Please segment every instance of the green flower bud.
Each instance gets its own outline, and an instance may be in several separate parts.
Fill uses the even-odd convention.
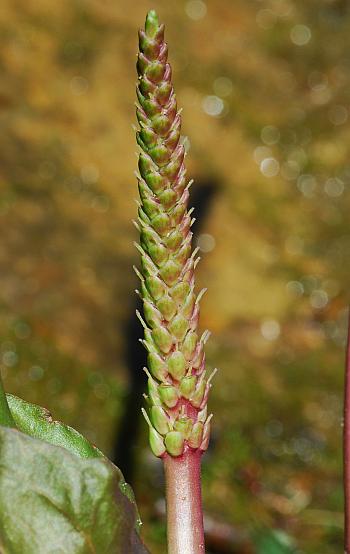
[[[145,54],[147,58],[152,59],[156,58],[159,54],[160,48],[159,44],[153,39],[155,38],[148,37],[144,31],[140,29],[139,34],[139,46],[141,51]]]
[[[166,248],[154,238],[154,233],[149,228],[145,228],[141,230],[140,241],[141,245],[144,249],[149,255],[155,264],[159,265],[163,263],[167,260],[168,256],[168,252]]]
[[[156,348],[151,331],[147,328],[145,328],[144,331],[145,341],[148,351],[152,351]]]
[[[157,145],[156,147],[149,149],[149,154],[154,162],[161,166],[163,166],[169,159],[170,154],[169,153],[165,145]]]
[[[193,310],[195,303],[195,296],[193,293],[189,293],[187,297],[185,302],[183,306],[182,313],[184,316],[185,317],[190,318],[193,312]]]
[[[141,176],[142,176],[146,175],[152,171],[153,167],[152,161],[150,157],[148,155],[140,154],[139,161],[139,169]]]
[[[176,193],[172,189],[168,188],[158,194],[158,198],[162,205],[167,209],[171,207],[176,203],[177,197]]]
[[[153,192],[157,193],[158,191],[162,191],[164,186],[167,181],[163,176],[158,173],[157,173],[150,168],[144,178],[147,184]]]
[[[163,170],[163,174],[170,179],[173,179],[177,177],[183,161],[183,151],[182,156],[178,156],[172,159]],[[175,226],[180,223],[183,216],[186,210],[186,206],[179,206],[173,214],[173,220]]]
[[[156,60],[150,63],[149,63],[145,69],[145,75],[148,79],[154,83],[159,83],[162,79],[164,75],[165,69],[165,65],[160,62]]]
[[[153,146],[157,143],[158,137],[156,133],[149,127],[143,127],[138,134],[141,138],[144,144],[145,144],[149,147]]]
[[[158,432],[162,435],[164,435],[170,430],[169,421],[168,417],[163,409],[159,406],[152,406],[151,411],[151,420],[154,426]]]
[[[161,136],[166,136],[166,135],[171,127],[171,121],[164,115],[156,115],[156,116],[152,118],[152,124],[155,131]]]
[[[203,431],[204,427],[203,423],[199,421],[197,421],[193,426],[190,436],[188,440],[188,445],[192,448],[198,448],[201,444],[203,435]]]
[[[156,10],[150,10],[146,16],[145,29],[147,36],[152,38],[156,36],[159,26],[159,22],[158,17],[155,11]]]
[[[140,246],[142,255],[141,258],[141,263],[142,271],[143,275],[145,278],[152,277],[156,274],[157,270],[157,266],[154,263],[145,253]]]
[[[141,297],[148,300],[151,298],[148,290],[144,281],[142,281],[141,284]]]
[[[198,338],[198,336],[195,332],[191,331],[189,331],[186,336],[183,343],[182,347],[182,351],[184,355],[186,360],[190,360],[195,350]]]
[[[142,206],[147,215],[158,213],[161,208],[155,199],[153,195],[151,190],[144,179],[138,178],[138,189],[140,198],[142,202]]]
[[[183,355],[180,351],[175,351],[169,356],[167,361],[168,369],[169,373],[174,379],[179,380],[185,375],[186,369],[186,361]]]
[[[157,301],[157,307],[167,321],[169,321],[173,318],[176,313],[177,309],[176,303],[172,299],[170,296],[164,295],[161,299]]]
[[[166,239],[166,244],[169,249],[174,250],[178,249],[182,242],[183,238],[181,231],[176,229],[171,233],[170,233]]]
[[[145,97],[151,94],[155,94],[156,88],[155,84],[150,81],[150,80],[143,78],[139,80],[139,89],[143,96]]]
[[[155,217],[159,214],[159,207],[155,201],[153,199],[145,198],[143,202],[143,209],[148,218],[149,223],[151,219]]]
[[[180,129],[178,126],[177,128],[173,128],[172,130],[167,137],[165,143],[166,141],[166,146],[169,148],[174,149],[176,148],[179,142],[180,138]]]
[[[157,379],[161,381],[165,380],[168,374],[166,363],[160,355],[153,351],[148,354],[148,364],[153,376]]]
[[[146,321],[151,328],[158,326],[161,322],[161,315],[160,313],[151,302],[147,301],[144,301],[144,314]]]
[[[139,222],[140,222],[142,226],[143,223],[145,227],[149,226],[150,222],[150,219],[144,210],[140,207],[139,206],[138,212],[139,218]]]
[[[167,262],[163,264],[160,270],[160,275],[164,281],[167,285],[171,285],[175,283],[177,280],[181,272],[181,265],[172,259],[170,258]]]
[[[155,429],[150,427],[149,430],[149,440],[150,446],[152,451],[155,456],[160,457],[164,454],[166,450],[163,439],[162,438],[157,432]]]
[[[163,455],[166,451],[163,439],[159,433],[155,430],[148,416],[146,411],[142,407],[142,412],[145,419],[149,427],[149,441],[151,449],[155,456],[159,457]]]
[[[167,452],[171,455],[176,457],[181,455],[183,453],[184,445],[184,439],[181,432],[175,431],[171,431],[166,435],[165,440],[165,445]]]
[[[165,293],[166,288],[164,282],[156,276],[150,276],[146,278],[145,283],[148,290],[152,297],[156,300],[163,297]]]
[[[174,386],[162,384],[158,387],[158,393],[160,398],[164,405],[170,408],[171,408],[175,407],[178,402],[179,397],[177,389]]]
[[[181,314],[179,314],[173,318],[169,325],[169,330],[175,338],[179,341],[183,341],[187,332],[189,324],[188,323],[188,319],[187,319]]]
[[[162,352],[166,354],[167,353],[171,350],[173,344],[173,340],[170,333],[169,332],[165,327],[157,327],[152,330],[152,336],[155,343]]]
[[[191,433],[193,422],[191,418],[184,416],[176,420],[174,424],[174,430],[181,432],[181,433],[185,439],[188,439],[191,434]]]
[[[197,380],[196,376],[192,375],[194,376],[187,376],[182,379],[180,385],[180,390],[181,394],[184,398],[189,399],[192,393],[194,392]]]
[[[145,370],[149,377],[148,380],[148,392],[150,400],[153,405],[161,405],[161,400],[158,393],[158,386],[154,380],[150,375],[148,371],[149,370]]]
[[[180,204],[179,204],[175,206],[171,212],[171,216],[172,222],[174,226],[179,224],[182,220],[186,211],[186,207]]]
[[[170,221],[169,217],[165,214],[160,214],[153,218],[152,221],[152,225],[153,227],[160,236],[166,235],[168,231],[170,226]]]
[[[143,73],[146,70],[147,66],[147,59],[145,55],[142,52],[137,54],[137,69],[139,73]],[[141,93],[140,89],[137,89],[136,91],[138,99],[142,107],[144,103],[146,98]]]
[[[190,241],[186,241],[180,248],[176,254],[175,257],[176,262],[183,264],[186,262],[191,252],[191,245]]]
[[[206,384],[206,382],[204,379],[198,382],[196,389],[190,398],[190,401],[193,406],[199,408],[201,405],[204,396]]]
[[[137,106],[136,111],[136,113],[137,119],[140,125],[140,126],[149,124],[148,123],[148,119],[144,112],[140,109]],[[139,164],[139,168],[140,170],[140,166]]]
[[[167,103],[170,97],[172,90],[171,84],[168,82],[164,82],[160,84],[159,85],[155,92],[155,96],[157,101],[163,106]],[[169,148],[169,143],[167,138],[166,144]]]
[[[157,112],[159,108],[158,104],[154,98],[144,99],[140,98],[140,95],[138,95],[138,98],[146,114],[149,118],[155,115]]]
[[[173,286],[170,291],[172,298],[180,304],[184,303],[184,302],[190,291],[190,286],[188,282],[181,281],[174,286]]]

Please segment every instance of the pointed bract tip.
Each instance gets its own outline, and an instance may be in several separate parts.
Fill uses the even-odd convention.
[[[152,37],[153,38],[156,34],[157,31],[159,27],[159,22],[157,14],[155,10],[150,10],[147,14],[145,24],[145,30],[148,36]]]

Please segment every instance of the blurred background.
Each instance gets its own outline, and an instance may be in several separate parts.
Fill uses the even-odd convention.
[[[144,538],[153,554],[164,553],[163,480],[160,463],[149,453],[145,424],[138,421],[143,384],[143,354],[136,341],[141,334],[135,316],[137,280],[131,266],[139,261],[133,242],[138,236],[131,222],[136,213],[135,146],[134,130],[137,33],[149,8],[156,8],[165,25],[178,101],[182,110],[189,176],[195,179],[192,199],[198,219],[195,241],[202,253],[196,283],[209,289],[202,304],[201,326],[213,332],[207,348],[208,367],[219,366],[209,405],[215,416],[210,450],[203,459],[203,489],[209,552],[273,554],[336,554],[342,550],[341,430],[343,374],[350,262],[350,159],[350,12],[347,0],[174,0],[162,1],[90,0],[3,0],[0,16],[0,115],[1,119],[0,176],[0,366],[7,391],[49,408],[55,417],[77,428],[120,465],[134,488],[144,525]]]

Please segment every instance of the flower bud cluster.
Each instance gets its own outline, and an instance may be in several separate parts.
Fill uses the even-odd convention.
[[[149,412],[143,410],[149,429],[150,446],[155,455],[161,457],[167,453],[173,456],[180,456],[187,448],[206,450],[209,440],[211,416],[207,416],[207,402],[211,377],[206,378],[204,345],[209,335],[207,330],[200,338],[197,331],[199,316],[199,302],[204,290],[196,296],[194,278],[194,273],[198,260],[196,251],[192,251],[191,212],[188,208],[189,190],[184,162],[185,152],[181,139],[181,121],[171,80],[171,68],[167,60],[168,52],[164,37],[164,25],[160,25],[155,11],[150,11],[146,19],[145,29],[139,32],[139,52],[137,62],[138,81],[137,86],[137,117],[139,124],[137,139],[140,149],[138,183],[140,199],[137,224],[140,234],[141,271],[136,270],[141,282],[144,319],[137,313],[144,327],[143,343],[148,353],[148,396]]]

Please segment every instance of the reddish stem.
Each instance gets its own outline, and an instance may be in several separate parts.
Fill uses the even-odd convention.
[[[344,408],[344,455],[344,499],[345,503],[344,510],[344,536],[345,554],[350,554],[350,309],[349,311],[349,319],[348,334],[346,358],[345,383]]]
[[[182,456],[176,457],[172,457],[167,454],[164,458],[164,462],[166,485],[167,519],[168,554],[201,554],[205,553],[201,491],[200,471],[201,459],[201,452],[192,450],[187,448]]]

